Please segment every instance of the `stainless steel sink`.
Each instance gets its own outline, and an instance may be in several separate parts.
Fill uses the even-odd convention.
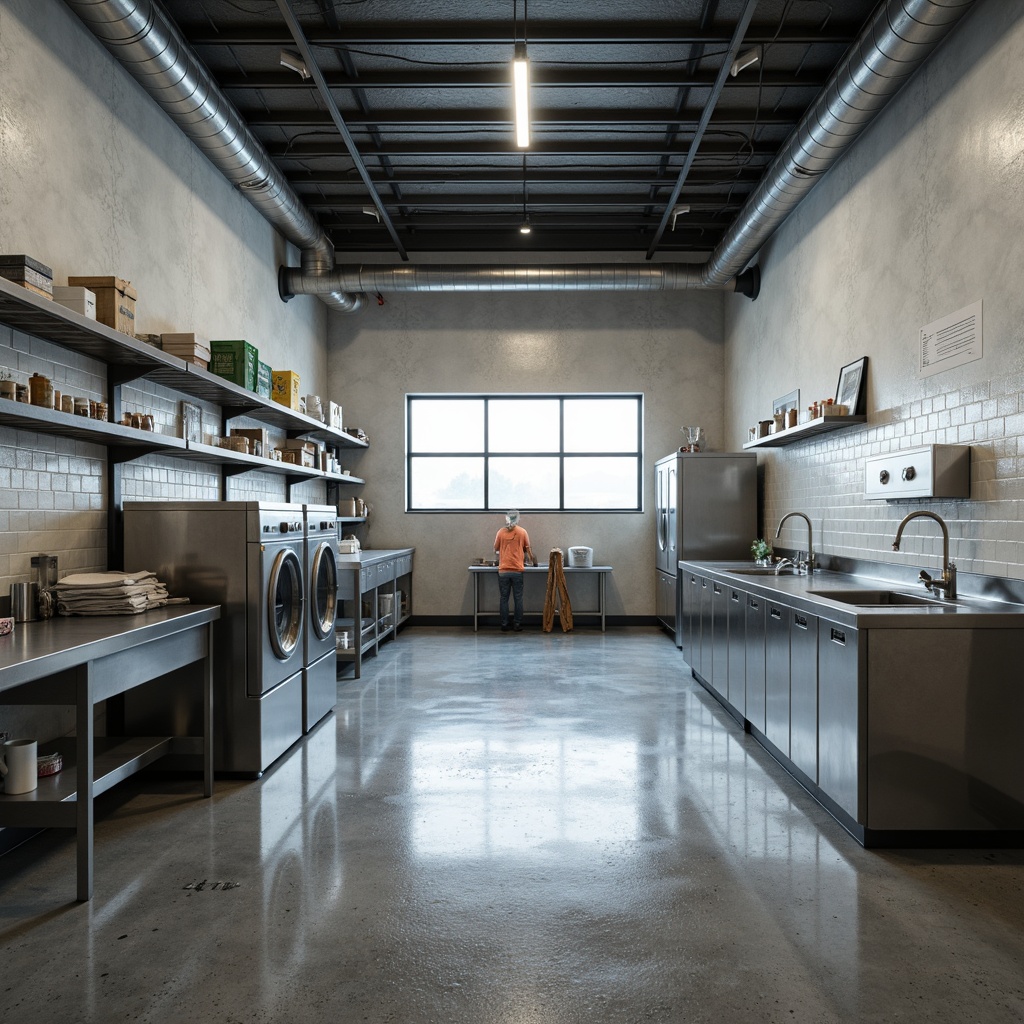
[[[843,603],[861,606],[889,605],[894,606],[922,606],[941,609],[955,606],[952,602],[916,594],[909,594],[896,591],[863,589],[865,590],[808,590],[807,594]]]
[[[757,576],[794,576],[798,574],[794,568],[790,567],[785,567],[777,572],[775,568],[767,567],[752,567],[748,568],[742,568],[726,569],[725,571],[733,574]]]

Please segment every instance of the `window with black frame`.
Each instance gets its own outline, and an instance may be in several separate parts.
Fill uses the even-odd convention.
[[[407,396],[407,511],[496,511],[514,507],[527,511],[634,512],[642,510],[642,394],[420,394]]]

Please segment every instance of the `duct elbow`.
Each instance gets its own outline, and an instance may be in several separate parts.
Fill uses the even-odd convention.
[[[760,289],[761,276],[758,264],[754,264],[735,277],[735,291],[747,297],[752,301],[757,299]]]
[[[280,298],[285,302],[300,294],[316,296],[331,309],[345,313],[356,313],[362,306],[362,294],[347,292],[338,289],[337,284],[329,274],[311,274],[298,267],[290,267],[281,265],[278,271],[278,289]]]

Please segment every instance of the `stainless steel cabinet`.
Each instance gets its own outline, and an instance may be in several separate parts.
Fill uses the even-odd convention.
[[[766,602],[760,597],[747,594],[745,598],[745,695],[746,719],[763,734],[765,730],[765,660]]]
[[[681,573],[682,587],[681,601],[682,605],[682,649],[684,657],[692,669],[698,659],[698,650],[700,642],[700,577],[690,571]]]
[[[676,578],[659,569],[656,572],[656,614],[659,621],[672,633],[679,635],[676,619],[676,595],[677,589]]]
[[[700,577],[699,615],[700,623],[700,644],[698,650],[697,665],[693,666],[696,672],[707,681],[712,669],[712,593],[710,581],[706,578]]]
[[[863,760],[861,746],[863,739],[862,696],[866,691],[866,661],[861,661],[858,630],[821,619],[819,623],[818,640],[819,683],[818,688],[818,786],[858,823],[866,824],[866,792],[862,782]]]
[[[745,594],[734,588],[727,588],[728,653],[727,676],[728,680],[727,697],[730,704],[742,715],[746,715],[745,674],[746,651],[745,610]]]
[[[789,610],[784,606],[773,601],[767,601],[765,640],[766,702],[765,713],[765,736],[788,758],[790,751],[790,633]]]
[[[818,766],[818,618],[803,612],[790,610],[790,756],[792,761],[813,782],[817,782]]]
[[[711,673],[707,680],[717,692],[727,699],[728,695],[728,622],[727,613],[728,590],[724,585],[711,580],[712,602],[712,662]]]

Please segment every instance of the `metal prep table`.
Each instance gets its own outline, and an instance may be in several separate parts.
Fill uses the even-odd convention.
[[[76,735],[63,750],[64,769],[55,775],[41,778],[35,792],[9,796],[0,794],[0,826],[36,828],[56,827],[75,828],[77,836],[77,899],[83,901],[91,899],[93,883],[94,798],[167,753],[203,754],[205,797],[213,795],[212,623],[220,617],[220,605],[173,605],[130,616],[68,617],[18,624],[13,634],[0,639],[0,704],[19,705],[67,704],[76,706]],[[202,661],[203,735],[199,737],[94,737],[94,705],[141,684]]]
[[[607,574],[612,571],[612,566],[606,565],[585,567],[563,567],[568,587],[571,577],[578,574],[598,574],[598,605],[596,609],[583,609],[572,606],[573,617],[582,616],[599,616],[601,632],[605,632],[605,602]],[[497,578],[498,570],[497,566],[482,566],[474,565],[468,567],[473,580],[473,627],[476,632],[478,628],[478,619],[481,614],[497,614],[499,609],[480,609],[480,581],[482,576],[489,574]],[[548,565],[525,566],[524,572],[527,577],[538,574],[547,575],[549,569]],[[542,616],[543,609],[537,611],[528,610],[523,613],[532,616]],[[524,586],[524,604],[526,603]]]

